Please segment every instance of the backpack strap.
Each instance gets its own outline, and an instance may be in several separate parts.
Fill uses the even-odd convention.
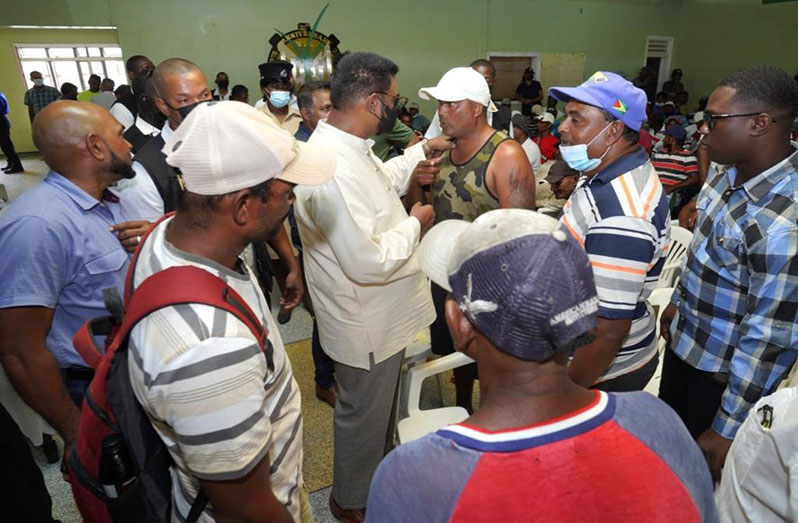
[[[191,506],[190,511],[186,519],[186,523],[196,523],[204,510],[208,502],[207,496],[204,490],[200,489],[194,501]]]
[[[141,249],[149,236],[152,232],[160,223],[174,215],[174,211],[169,213],[165,214],[152,224],[150,228],[141,239],[131,257],[125,280],[124,293],[123,300],[126,305],[130,300],[133,289],[133,281],[137,264]]]
[[[178,266],[157,272],[143,281],[135,290],[127,302],[124,318],[116,339],[124,341],[134,326],[146,316],[159,309],[180,304],[204,304],[224,310],[234,315],[251,330],[266,358],[269,370],[274,371],[273,348],[267,341],[267,333],[260,320],[238,293],[221,279],[201,268],[190,266]]]

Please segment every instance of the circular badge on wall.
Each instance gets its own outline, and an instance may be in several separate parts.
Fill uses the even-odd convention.
[[[271,47],[267,61],[284,60],[294,64],[292,71],[298,88],[310,81],[329,81],[335,64],[340,57],[341,53],[338,48],[339,40],[334,34],[327,35],[313,30],[309,23],[299,23],[296,29],[287,33],[275,32],[269,40]]]

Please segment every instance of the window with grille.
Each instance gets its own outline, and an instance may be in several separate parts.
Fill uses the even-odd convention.
[[[128,83],[121,48],[116,45],[93,45],[77,46],[73,44],[34,45],[16,44],[15,49],[27,89],[33,87],[30,77],[31,71],[39,71],[43,76],[45,84],[59,89],[63,83],[69,82],[77,86],[79,92],[88,89],[88,79],[93,74],[114,80],[116,86]]]

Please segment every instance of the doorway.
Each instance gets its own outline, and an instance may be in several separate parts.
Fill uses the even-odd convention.
[[[539,53],[511,53],[489,52],[486,58],[494,65],[496,72],[496,80],[492,95],[493,99],[499,101],[505,98],[513,99],[515,96],[515,90],[521,80],[523,73],[526,68],[531,67],[535,70],[535,79],[541,82],[540,75],[540,57]]]
[[[648,36],[644,55],[643,66],[647,67],[653,71],[657,76],[657,92],[661,91],[663,84],[670,79],[671,60],[673,49],[674,38],[666,36]]]

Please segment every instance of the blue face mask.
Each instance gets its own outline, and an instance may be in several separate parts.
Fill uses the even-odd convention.
[[[271,105],[277,108],[282,108],[289,104],[291,97],[291,93],[288,91],[272,91],[269,96],[269,101]]]
[[[604,157],[609,152],[611,145],[600,158],[589,158],[587,149],[612,123],[611,121],[608,125],[598,133],[591,141],[586,144],[580,144],[568,146],[561,145],[559,149],[562,159],[573,169],[582,172],[588,172],[593,170],[599,166]]]

